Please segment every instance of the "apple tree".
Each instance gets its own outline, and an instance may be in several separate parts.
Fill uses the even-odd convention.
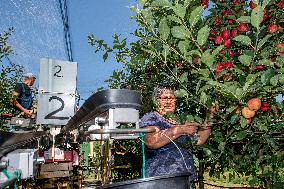
[[[16,83],[20,77],[23,71],[23,70],[22,66],[15,64],[8,58],[9,54],[13,52],[12,47],[9,43],[9,38],[14,30],[12,28],[0,34],[0,60],[1,64],[0,77],[0,92],[1,90],[0,97],[0,115],[7,113],[13,113],[14,109],[11,104],[10,100],[12,96],[12,91]],[[0,121],[0,128],[1,126],[2,125]]]
[[[129,43],[119,35],[114,35],[113,45],[109,46],[102,40],[97,40],[93,34],[88,37],[89,43],[96,48],[96,52],[102,51],[105,60],[110,53],[114,54],[116,61],[124,64],[124,69],[115,71],[108,80],[110,87],[118,87],[120,83],[124,83],[129,88],[141,91],[143,99],[143,113],[154,109],[151,100],[152,88],[158,83],[167,81],[172,83],[176,88],[175,93],[178,98],[177,112],[176,117],[181,121],[194,121],[201,124],[208,120],[213,123],[212,133],[206,145],[201,148],[196,147],[195,152],[199,160],[199,180],[203,181],[203,172],[209,172],[211,176],[218,176],[226,170],[235,170],[229,177],[233,179],[237,174],[249,176],[248,182],[252,185],[264,185],[268,188],[281,182],[280,172],[284,168],[282,149],[283,151],[283,105],[280,99],[284,89],[284,69],[283,4],[283,0],[255,0],[251,2],[238,0],[224,0],[212,1],[212,6],[208,7],[208,0],[140,0],[139,5],[130,7],[136,13],[132,18],[137,22],[137,28],[133,33],[136,40]]]

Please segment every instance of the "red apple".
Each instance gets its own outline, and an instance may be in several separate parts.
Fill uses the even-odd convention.
[[[221,44],[223,40],[224,39],[220,36],[216,36],[214,40],[216,44]]]
[[[211,113],[215,113],[216,110],[214,105],[211,105],[210,110]]]
[[[216,68],[214,72],[216,74],[222,70],[223,68],[223,63],[219,62],[216,63]]]
[[[224,40],[227,39],[231,38],[230,37],[230,30],[223,30],[222,32],[221,30],[221,35]]]
[[[284,42],[280,42],[276,44],[276,47],[280,48],[284,48]]]
[[[245,32],[247,30],[248,26],[248,24],[246,23],[240,23],[238,27],[238,30],[242,32]]]
[[[176,65],[177,68],[179,68],[183,65],[182,64],[181,62],[177,62]]]
[[[224,49],[223,49],[219,51],[221,52],[219,53],[223,54],[227,51]]]
[[[256,65],[255,69],[258,70],[262,70],[266,68],[264,65]]]
[[[232,14],[231,13],[231,11],[230,10],[227,10],[223,11],[223,14],[224,16]]]
[[[277,49],[276,53],[278,54],[276,55],[283,55],[284,53],[284,42],[280,42],[276,44]]]
[[[272,34],[273,33],[277,32],[278,28],[278,25],[274,23],[270,23],[268,26],[268,32]]]
[[[283,7],[284,2],[283,1],[279,1],[277,4],[278,8],[282,9],[284,6]]]
[[[224,46],[227,48],[229,48],[231,44],[231,40],[229,39],[225,39],[224,42]]]
[[[197,65],[198,65],[199,61],[199,57],[198,56],[194,56],[193,63]]]
[[[257,4],[256,4],[251,0],[249,4],[250,8],[253,9],[257,7]]]
[[[221,24],[221,18],[218,16],[216,17],[214,22],[216,26],[222,25]]]
[[[229,53],[230,57],[232,57],[233,58],[235,54],[236,53],[232,50],[231,49]]]
[[[208,0],[201,0],[201,5],[205,8],[209,7],[208,6]]]
[[[250,110],[255,111],[259,110],[261,106],[261,100],[258,98],[254,98],[250,99],[247,103],[247,106]]]
[[[212,35],[216,35],[218,33],[214,30],[210,30],[210,34]]]
[[[264,8],[264,13],[262,23],[267,22],[265,21],[269,20],[270,16],[269,15],[268,9],[266,8]]]
[[[235,23],[235,20],[231,19],[229,21],[228,19],[228,24],[231,25]]]
[[[227,61],[227,62],[224,63],[224,67],[229,69],[233,67],[233,66],[232,62]]]
[[[236,36],[238,34],[238,30],[237,29],[233,29],[231,32],[232,37],[233,36]]]
[[[235,6],[240,5],[240,0],[233,0],[234,5],[237,5]]]
[[[242,115],[246,118],[248,119],[254,117],[255,113],[255,112],[251,110],[247,107],[244,107],[242,110]]]
[[[267,102],[262,102],[261,105],[260,110],[263,111],[268,111],[270,108],[270,104]]]

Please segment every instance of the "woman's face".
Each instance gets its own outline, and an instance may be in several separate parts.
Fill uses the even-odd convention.
[[[174,95],[172,90],[166,89],[164,90],[163,90],[159,98],[158,97],[159,106],[158,110],[160,114],[164,115],[165,114],[169,112],[174,112],[176,107],[176,97]]]

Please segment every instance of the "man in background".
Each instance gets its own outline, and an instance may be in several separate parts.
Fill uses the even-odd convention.
[[[13,95],[12,102],[16,109],[22,112],[27,117],[31,117],[33,112],[32,111],[33,97],[31,89],[31,87],[34,83],[36,78],[32,73],[26,73],[24,76],[23,82],[21,83],[17,83],[13,91]]]

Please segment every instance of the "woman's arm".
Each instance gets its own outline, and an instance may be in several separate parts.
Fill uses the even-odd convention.
[[[156,131],[153,133],[149,133],[145,135],[144,141],[147,147],[151,149],[157,149],[162,147],[174,140],[182,135],[189,134],[195,134],[197,131],[197,124],[195,123],[188,123],[184,125],[177,125],[173,127],[163,130],[161,130],[155,126],[149,126],[145,128],[154,128]],[[171,140],[169,140],[170,137]]]
[[[211,123],[206,123],[201,127],[200,128],[197,133],[198,138],[197,143],[197,145],[201,145],[205,144],[211,133],[211,129],[212,125]]]

